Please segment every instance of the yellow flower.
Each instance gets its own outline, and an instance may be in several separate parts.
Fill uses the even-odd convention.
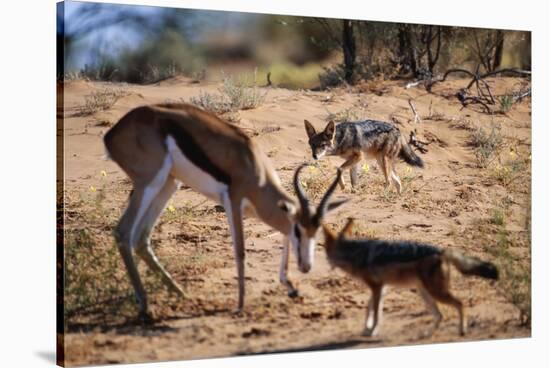
[[[101,174],[102,177],[106,177],[107,176],[107,172],[105,170],[101,170],[100,174]]]
[[[316,169],[318,168],[312,165],[309,166],[309,171],[312,173],[316,173],[318,169]]]
[[[300,181],[300,185],[301,183],[302,187],[307,188],[308,186],[306,185],[308,184],[303,181]]]
[[[362,168],[362,170],[366,173],[368,173],[370,169],[369,165],[368,164],[364,164]]]
[[[169,205],[167,208],[167,211],[171,213],[174,213],[176,210],[174,206],[173,205]]]
[[[409,166],[407,166],[406,169],[407,174],[410,174],[412,172],[412,168]]]
[[[96,192],[96,188],[94,186],[90,186],[89,188],[91,192]]]

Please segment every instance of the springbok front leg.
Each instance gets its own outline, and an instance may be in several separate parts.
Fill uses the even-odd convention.
[[[136,250],[136,254],[140,256],[151,270],[161,276],[162,281],[170,291],[177,293],[181,296],[185,296],[184,292],[181,288],[159,262],[152,249],[150,243],[150,234],[157,221],[169,200],[178,188],[180,183],[172,177],[169,177],[163,187],[146,212],[141,222],[140,227],[142,231]]]
[[[242,218],[241,201],[237,201],[231,198],[229,192],[227,191],[222,194],[223,205],[228,219],[233,245],[234,253],[237,267],[238,281],[238,288],[239,292],[238,297],[238,302],[237,313],[239,313],[243,310],[244,304],[245,290],[244,267],[245,250]]]
[[[289,240],[286,234],[283,238],[283,246],[281,262],[280,267],[279,278],[281,283],[286,286],[287,290],[288,296],[292,298],[299,296],[298,290],[294,287],[292,283],[288,278],[288,271],[289,249]]]

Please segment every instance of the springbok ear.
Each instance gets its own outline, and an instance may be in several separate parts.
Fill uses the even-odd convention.
[[[331,140],[334,138],[335,132],[335,125],[334,121],[330,121],[325,128],[324,131],[325,136]]]
[[[295,205],[289,202],[284,200],[280,200],[277,204],[279,208],[285,212],[290,216],[294,216],[296,213],[297,209]]]
[[[314,127],[308,120],[304,120],[304,124],[305,126],[306,132],[309,138],[312,138],[316,133],[316,131]]]
[[[327,212],[328,212],[337,208],[349,201],[349,199],[342,199],[344,200],[339,200],[331,202],[327,207]]]

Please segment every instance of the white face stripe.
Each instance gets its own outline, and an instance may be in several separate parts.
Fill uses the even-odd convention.
[[[227,184],[218,181],[212,176],[197,166],[187,158],[179,148],[174,138],[168,135],[166,139],[167,146],[173,161],[172,175],[178,179],[184,182],[196,191],[219,203],[222,203],[222,194],[228,190]]]
[[[131,228],[130,237],[130,246],[135,247],[138,241],[137,237],[142,234],[137,234],[138,227],[146,211],[150,206],[152,202],[162,189],[168,177],[172,164],[171,156],[167,154],[159,171],[151,183],[145,187],[143,195],[138,211]]]
[[[299,267],[306,266],[312,267],[314,262],[314,256],[316,240],[306,235],[307,233],[303,227],[298,223],[292,223],[290,232],[287,237],[290,241]],[[296,236],[294,232],[295,226],[297,226],[301,235],[299,240]]]

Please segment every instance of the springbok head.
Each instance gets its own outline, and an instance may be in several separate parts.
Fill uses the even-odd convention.
[[[321,200],[317,208],[312,207],[304,191],[299,179],[300,172],[308,164],[303,164],[295,171],[293,183],[295,191],[298,198],[298,205],[296,206],[285,202],[280,204],[281,208],[286,211],[291,223],[291,230],[288,236],[298,263],[298,267],[301,272],[305,273],[309,272],[312,267],[314,259],[314,253],[316,242],[315,237],[316,233],[319,228],[326,213],[338,207],[348,200],[343,200],[328,202],[335,189],[342,174],[339,168],[336,177],[327,190]]]

